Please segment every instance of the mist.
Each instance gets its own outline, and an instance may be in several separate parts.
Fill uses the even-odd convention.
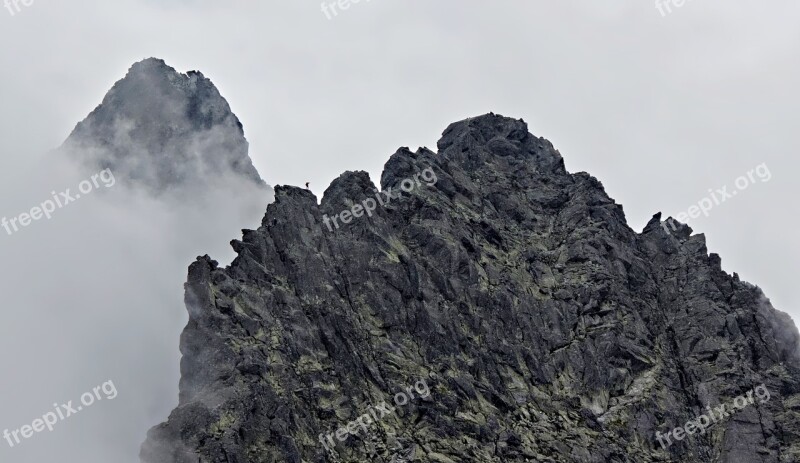
[[[33,436],[12,447],[5,440],[0,447],[2,461],[29,462],[54,461],[96,463],[113,461],[137,463],[139,448],[149,428],[166,419],[169,411],[177,405],[179,374],[179,336],[188,318],[182,301],[187,266],[199,255],[209,254],[225,265],[235,256],[228,241],[240,237],[242,228],[257,228],[271,196],[268,190],[223,176],[215,187],[155,196],[127,183],[118,173],[97,178],[99,187],[36,221],[10,235],[0,228],[0,259],[6,268],[0,287],[7,315],[0,327],[0,348],[4,354],[4,377],[0,399],[0,431],[18,429],[71,400],[76,409],[83,394],[110,380],[116,388],[117,397],[99,400]],[[5,216],[27,211],[68,188],[74,197],[81,182],[95,174],[58,153],[49,153],[27,164],[27,174],[16,181],[13,198],[5,198],[2,204]]]

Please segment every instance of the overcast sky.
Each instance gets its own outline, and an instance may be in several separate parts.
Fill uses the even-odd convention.
[[[800,104],[800,4],[795,0],[762,2],[690,0],[663,15],[653,2],[542,1],[364,0],[343,10],[323,12],[319,1],[94,0],[62,2],[35,0],[31,6],[0,10],[0,217],[18,214],[17,193],[39,175],[31,161],[60,144],[134,62],[155,55],[180,71],[200,70],[215,83],[243,123],[255,165],[269,185],[310,183],[317,196],[344,170],[367,170],[377,184],[384,161],[400,146],[434,146],[448,123],[491,111],[527,121],[533,134],[549,138],[564,156],[568,171],[587,171],[602,181],[611,197],[624,206],[630,226],[639,232],[656,211],[677,216],[724,187],[732,196],[688,224],[707,236],[709,251],[721,254],[724,268],[763,288],[775,307],[800,320],[800,301],[794,280],[798,257],[797,224],[798,108]],[[58,399],[49,391],[27,397],[22,414],[33,419]],[[9,273],[29,273],[32,282],[38,273],[19,262],[2,262],[0,289],[5,299]],[[6,298],[2,325],[43,308],[10,304]],[[26,390],[26,378],[4,370],[0,393]],[[180,274],[164,299],[176,303],[170,320],[182,320]],[[5,422],[6,413],[0,408],[0,430],[25,423]],[[2,346],[25,346],[20,340],[5,340]],[[735,179],[745,175],[746,188],[737,188]],[[0,233],[0,246],[21,247],[6,240]],[[0,440],[0,460],[5,461],[7,449]],[[45,252],[32,244],[25,253]],[[219,249],[232,237],[219,236]],[[194,256],[177,256],[188,265]],[[81,267],[80,257],[69,270]],[[13,329],[23,337],[23,325]],[[85,379],[91,387],[99,378]]]

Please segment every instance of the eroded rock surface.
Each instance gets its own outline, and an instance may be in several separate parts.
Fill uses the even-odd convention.
[[[773,309],[759,289],[721,270],[719,256],[708,253],[703,235],[693,235],[688,226],[664,227],[658,213],[640,234],[627,226],[622,207],[609,198],[599,181],[586,173],[569,174],[553,144],[530,134],[524,122],[491,114],[451,124],[439,142],[438,151],[399,149],[386,164],[380,189],[400,192],[401,182],[431,168],[437,182],[421,184],[373,212],[331,229],[323,221],[375,195],[375,187],[364,172],[347,172],[331,184],[319,205],[309,190],[279,186],[260,227],[231,242],[239,257],[225,269],[206,256],[191,264],[185,293],[190,319],[181,339],[183,357],[180,404],[165,423],[151,430],[141,454],[144,463],[253,462],[660,462],[790,463],[800,461],[800,399],[798,333],[789,316]],[[699,433],[662,448],[654,434],[675,428],[763,383],[771,399],[757,401]],[[327,450],[319,440],[422,379],[431,391],[375,422]]]

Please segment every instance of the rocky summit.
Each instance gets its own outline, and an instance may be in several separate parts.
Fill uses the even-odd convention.
[[[254,167],[248,153],[249,147],[240,122],[212,82],[197,70],[183,75],[160,59],[150,58],[133,65],[123,79],[117,82],[104,98],[101,104],[77,125],[62,147],[73,157],[97,168],[108,168],[128,184],[140,186],[153,193],[207,187],[211,184],[229,184],[233,181],[251,183],[260,188],[268,189]]]
[[[721,257],[708,252],[704,236],[656,214],[640,234],[628,227],[623,208],[606,194],[601,183],[588,173],[567,173],[560,153],[546,140],[530,134],[525,122],[490,114],[450,124],[434,151],[401,148],[387,161],[378,190],[365,172],[346,172],[332,183],[319,203],[308,189],[279,186],[260,227],[231,242],[238,257],[224,269],[206,255],[190,265],[184,296],[190,319],[181,338],[180,403],[165,422],[150,431],[140,453],[144,463],[501,462],[666,462],[787,463],[800,461],[800,337],[789,316],[774,309],[759,288],[721,270]]]

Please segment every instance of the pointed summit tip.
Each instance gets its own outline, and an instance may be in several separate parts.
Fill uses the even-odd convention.
[[[151,66],[166,65],[166,62],[162,59],[154,57],[149,57],[134,63],[131,67],[142,66]]]
[[[128,73],[134,73],[138,72],[160,70],[158,69],[170,70],[176,73],[175,69],[166,64],[166,62],[162,59],[153,57],[149,57],[137,62],[133,63],[129,69]]]

